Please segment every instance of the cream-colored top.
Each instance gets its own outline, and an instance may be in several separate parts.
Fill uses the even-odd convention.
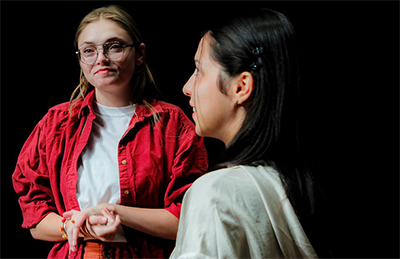
[[[315,251],[307,238],[290,202],[287,197],[277,172],[271,167],[236,166],[211,172],[197,179],[185,195],[183,202],[176,245],[171,258],[265,258],[317,258]]]

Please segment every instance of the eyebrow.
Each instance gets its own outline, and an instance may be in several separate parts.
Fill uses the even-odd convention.
[[[115,41],[118,41],[122,43],[126,43],[127,42],[123,39],[118,37],[114,37],[107,39],[104,43]],[[96,45],[96,43],[91,41],[85,41],[80,45],[83,46],[84,44],[91,45]]]

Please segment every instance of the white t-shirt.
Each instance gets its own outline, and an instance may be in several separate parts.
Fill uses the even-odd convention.
[[[78,167],[77,198],[81,210],[87,209],[102,203],[120,204],[120,185],[118,159],[118,148],[119,142],[129,126],[129,123],[136,109],[136,105],[123,107],[107,107],[94,102],[93,108],[97,118],[93,122],[92,130],[87,144],[82,153],[78,162]]]
[[[318,258],[307,237],[287,197],[278,174],[272,167],[236,166],[211,172],[197,179],[185,194],[182,206],[176,246],[170,258],[193,258]]]

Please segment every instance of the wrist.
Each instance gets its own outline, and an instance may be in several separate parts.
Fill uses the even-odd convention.
[[[70,220],[64,217],[61,220],[61,224],[60,228],[61,234],[63,239],[66,240],[68,239],[67,228],[68,228],[68,224]]]
[[[118,210],[119,205],[114,204],[110,204],[112,205],[109,207],[109,210],[113,212],[115,215],[120,213],[117,212],[119,211]]]

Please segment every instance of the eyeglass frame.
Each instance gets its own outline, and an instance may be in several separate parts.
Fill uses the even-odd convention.
[[[99,50],[103,50],[103,53],[106,58],[112,61],[116,61],[120,60],[123,56],[124,54],[125,48],[130,47],[135,47],[135,44],[128,44],[122,45],[121,42],[117,41],[111,41],[103,44],[91,44],[87,46],[90,46],[95,47],[96,51],[96,56],[92,63],[87,63],[83,61],[82,60],[81,54],[80,51],[82,48],[87,47],[86,45],[79,48],[75,53],[77,56],[79,61],[85,64],[90,65],[94,64],[95,63],[97,59],[99,54]],[[111,59],[108,57],[108,53],[109,49],[108,48],[106,52],[104,52],[104,48],[106,44],[110,45],[114,43],[116,43],[121,44],[122,52],[122,54],[120,58],[116,59]],[[99,46],[102,45],[102,48],[97,48],[97,46]]]

